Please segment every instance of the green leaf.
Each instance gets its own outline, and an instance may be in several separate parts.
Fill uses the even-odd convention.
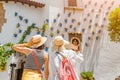
[[[109,34],[111,41],[118,42],[120,42],[120,7],[119,7],[115,9],[110,13],[109,17],[108,21],[109,20],[108,28]]]

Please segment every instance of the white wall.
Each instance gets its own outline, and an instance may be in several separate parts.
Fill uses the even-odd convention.
[[[15,4],[14,2],[10,2],[6,3],[2,2],[4,6],[5,12],[6,10],[5,15],[6,20],[7,18],[7,22],[3,25],[2,30],[2,32],[0,34],[0,43],[3,44],[10,42],[15,43],[17,43],[19,41],[22,34],[23,33],[19,33],[18,32],[18,30],[16,27],[16,24],[19,23],[22,25],[20,26],[22,30],[22,32],[27,29],[27,26],[29,26],[34,22],[35,22],[37,27],[41,28],[43,24],[45,19],[48,18],[49,18],[49,1],[47,0],[37,0],[40,2],[45,3],[45,7],[41,8],[36,8],[33,6],[29,7],[28,5],[22,5],[21,3],[17,3]],[[19,20],[17,16],[16,18],[14,15],[16,11],[18,14],[19,15],[24,17],[22,18],[25,18],[29,20],[28,24],[26,24],[22,21]],[[0,72],[0,79],[4,80],[8,80],[8,67],[6,72]],[[33,30],[33,32],[27,37],[26,41],[31,37],[29,36],[36,34],[35,30]],[[19,34],[17,35],[19,36],[15,38],[13,35],[15,33],[17,33]],[[11,62],[11,59],[8,60]],[[9,67],[9,62],[8,65]]]
[[[89,44],[90,46],[88,47],[92,47],[93,45],[93,49],[91,48],[92,50],[85,49],[88,50],[88,55],[90,56],[91,53],[95,51],[95,46],[100,46],[98,50],[100,50],[101,51],[97,53],[97,50],[95,55],[97,55],[96,60],[95,60],[97,64],[94,67],[94,75],[96,80],[114,80],[115,78],[116,77],[120,75],[120,60],[119,62],[120,54],[119,56],[120,50],[119,52],[120,48],[119,43],[110,42],[110,41],[107,30],[108,21],[103,21],[103,19],[105,16],[107,20],[108,18],[109,17],[104,14],[108,11],[108,8],[110,5],[112,1],[102,0],[92,0],[90,5],[87,6],[87,8],[85,8],[83,13],[81,12],[75,12],[75,15],[72,15],[74,18],[80,21],[81,21],[81,25],[78,29],[78,32],[81,32],[81,29],[84,28],[86,29],[89,25],[89,21],[83,21],[86,16],[87,20],[92,19],[93,21],[91,25],[92,25],[92,28],[96,27],[95,26],[94,24],[97,22],[99,26],[102,24],[104,24],[103,35],[102,33],[101,40],[97,42],[99,43],[95,43]],[[55,33],[56,29],[60,29],[65,35],[65,39],[68,39],[67,33],[65,33],[63,28],[58,28],[58,23],[60,22],[64,23],[63,21],[66,17],[69,12],[70,11],[66,11],[64,14],[63,7],[64,3],[61,1],[62,2],[58,5],[59,4],[51,4],[54,3],[59,3],[59,2],[55,2],[59,0],[54,0],[49,3],[51,3],[50,8],[50,16],[51,26],[56,27],[54,33]],[[87,30],[83,35],[83,43],[84,43],[89,40],[88,39],[87,37],[90,35],[92,30],[94,30],[94,29],[92,29],[88,32]],[[111,8],[110,11],[117,7],[120,3],[119,0],[116,0],[114,4]],[[57,18],[58,22],[54,24],[53,21],[54,17],[56,20],[56,17],[59,12],[61,14],[60,18]],[[104,7],[100,10],[103,12],[98,12],[98,8],[99,9],[101,4],[104,4]],[[88,12],[89,13],[91,13],[91,9],[92,9],[96,10],[91,14],[90,15],[90,17],[87,17]],[[86,0],[86,1],[84,0],[83,2],[84,5],[88,4],[88,1]],[[98,19],[95,19],[96,14],[100,14],[99,15]],[[68,27],[68,25],[66,24],[62,25],[65,27]],[[97,6],[95,7],[94,5],[97,1]],[[107,2],[105,5],[104,2],[107,1]],[[72,30],[68,29],[70,30],[68,31],[74,31]],[[71,19],[70,17],[69,20]],[[69,22],[68,24],[70,24]],[[93,67],[92,65],[91,67]],[[90,51],[92,52],[89,52]]]
[[[4,8],[6,11],[5,16],[7,20],[7,21],[2,28],[2,33],[1,31],[0,36],[1,40],[0,38],[0,43],[3,43],[10,42],[10,41],[15,43],[16,42],[19,40],[20,36],[17,39],[13,37],[13,33],[16,32],[17,32],[16,25],[18,22],[21,24],[23,25],[21,26],[23,30],[24,31],[27,27],[28,26],[32,24],[34,21],[36,24],[36,26],[41,27],[42,27],[43,24],[45,19],[49,17],[49,13],[48,15],[49,11],[47,3],[46,6],[43,8],[34,8],[33,6],[29,7],[28,5],[23,5],[20,3],[15,4],[14,2],[10,2],[8,3],[4,3]],[[27,18],[29,21],[29,23],[28,24],[22,23],[24,22],[19,20],[19,19],[14,16],[15,11],[16,13],[17,11],[18,15],[23,16],[23,18]]]
[[[54,27],[53,33],[54,31],[54,37],[53,38],[57,35],[59,35],[64,34],[64,38],[67,40],[68,40],[68,32],[70,32],[74,32],[73,29],[69,29],[69,25],[71,24],[71,21],[73,18],[76,19],[76,22],[73,26],[73,27],[77,27],[76,23],[77,24],[77,21],[80,21],[82,14],[82,12],[80,11],[71,11],[73,10],[69,11],[69,10],[64,11],[64,6],[66,5],[64,1],[65,0],[52,0],[51,2],[50,0],[49,14],[50,23],[50,27]],[[62,23],[63,26],[61,28],[59,27],[59,23]],[[80,32],[80,27],[79,27],[75,30],[78,30],[76,32]],[[66,23],[65,24],[64,19],[66,19],[67,17],[68,22]],[[60,33],[58,34],[56,32],[58,28],[60,31]],[[69,31],[67,32],[65,32],[64,28],[67,28],[68,30]],[[71,13],[71,17],[68,17],[68,14]],[[56,23],[54,23],[54,21],[52,20],[56,19]],[[60,17],[57,17],[58,14],[60,14]],[[47,32],[50,33],[50,32],[51,31]]]
[[[108,36],[108,32],[105,32],[103,38],[101,47],[100,51],[100,55],[98,65],[95,69],[95,71],[94,75],[97,80],[115,80],[115,78],[117,78],[120,74],[120,59],[119,61],[120,57],[120,43],[117,43],[111,42]]]
[[[27,25],[22,22],[21,22],[23,25],[22,27],[24,31],[26,28],[26,26],[31,25],[32,22],[36,22],[37,24],[37,26],[42,26],[43,22],[46,18],[49,18],[50,28],[51,26],[56,27],[54,31],[55,33],[55,35],[57,35],[56,32],[55,32],[58,27],[58,25],[57,23],[60,22],[64,23],[64,18],[66,18],[66,17],[69,12],[68,10],[64,15],[63,11],[64,12],[63,8],[64,4],[63,0],[35,0],[38,1],[45,3],[46,5],[45,7],[40,9],[41,8],[28,7],[28,5],[22,5],[19,3],[15,4],[11,2],[9,3],[4,3],[4,7],[6,11],[5,18],[6,16],[7,21],[2,28],[2,32],[0,34],[0,43],[5,43],[10,42],[10,41],[15,43],[19,40],[20,36],[20,35],[16,38],[13,37],[13,33],[16,32],[17,29],[15,28],[17,23],[20,22],[16,17],[14,17],[14,13],[17,12],[21,15],[25,17],[26,18],[28,18],[30,22]],[[114,43],[110,42],[110,41],[107,34],[107,29],[105,28],[102,38],[100,46],[100,56],[98,60],[98,64],[95,68],[94,73],[95,71],[94,77],[95,75],[96,80],[114,80],[116,76],[120,75],[120,61],[119,63],[120,54],[119,56],[120,51],[120,47],[118,43]],[[99,6],[95,7],[90,5],[90,6],[84,9],[84,13],[78,12],[77,12],[74,14],[72,14],[72,17],[76,19],[81,21],[81,25],[77,30],[81,32],[81,29],[84,27],[88,27],[89,23],[83,21],[83,18],[87,16],[87,12],[88,14],[92,8],[96,8],[96,10],[97,10]],[[7,72],[3,72],[5,73],[0,73],[0,78],[5,80],[9,80],[8,79],[7,75],[8,76]],[[103,3],[105,1],[107,1],[108,0],[93,0],[92,5],[94,5],[95,2],[99,3],[99,5]],[[56,23],[54,25],[53,20],[54,19],[56,19],[57,15],[59,12],[61,15],[59,19],[57,19],[59,21]],[[116,0],[114,6],[111,8],[113,9],[120,4],[119,0]],[[60,28],[60,31],[65,34],[65,39],[68,39],[67,33],[65,33],[63,28]],[[48,38],[48,44],[49,46],[49,41],[51,41],[50,39],[53,39],[49,36],[50,30],[47,34],[49,39]],[[90,18],[93,19],[96,14],[97,13],[93,13],[88,19]],[[85,35],[83,40],[86,41],[87,41],[86,39],[88,36],[88,34],[83,34]],[[84,5],[89,3],[88,2],[87,0],[83,0],[84,4]],[[102,20],[98,20],[99,24],[101,24],[103,23]],[[70,23],[62,25],[65,27],[67,27]],[[107,8],[105,7],[101,10],[104,11],[106,11]],[[103,14],[100,13],[101,16],[104,17],[104,12],[103,13]],[[104,22],[105,25],[107,26],[107,22]],[[107,6],[108,8],[109,1],[108,2],[108,4],[104,6]],[[69,29],[69,31],[73,31],[73,29]],[[95,21],[91,24],[94,25],[94,22],[98,22],[96,21]],[[35,34],[34,31],[32,35]],[[27,41],[29,38],[28,36]],[[68,19],[71,20],[71,19],[72,18]],[[2,77],[6,76],[5,77],[5,78]]]

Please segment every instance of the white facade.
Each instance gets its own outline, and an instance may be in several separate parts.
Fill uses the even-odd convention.
[[[19,34],[19,33],[17,27],[16,29],[16,24],[19,23],[21,24],[22,32],[27,29],[27,26],[30,26],[33,22],[36,23],[36,26],[41,27],[42,27],[43,24],[45,19],[49,17],[49,1],[45,0],[40,0],[41,3],[45,3],[46,5],[45,7],[41,8],[36,8],[33,6],[29,7],[28,5],[22,5],[21,3],[17,3],[15,4],[14,2],[10,2],[6,3],[2,2],[4,6],[5,12],[6,10],[5,15],[6,20],[7,18],[7,22],[3,25],[2,30],[0,34],[0,43],[3,44],[10,42],[15,43],[17,43],[19,41],[22,34],[23,33]],[[8,74],[9,73],[10,73],[9,67],[6,69],[9,69],[5,72],[0,72],[0,79],[5,80],[10,80]],[[24,18],[29,20],[28,24],[26,24],[22,21],[19,20],[18,17],[15,17],[15,12],[19,13],[17,14],[24,17],[22,18]],[[33,36],[36,32],[37,31],[33,30],[30,36],[29,35],[26,39],[26,42],[32,34]],[[15,33],[17,33],[18,35],[16,38],[12,35]],[[8,63],[8,67],[11,61],[11,57],[9,60],[10,62]]]
[[[86,7],[83,12],[75,11],[69,19],[67,16],[67,14],[72,11],[65,11],[65,14],[64,11],[64,5],[68,3],[64,3],[64,0],[36,0],[34,1],[39,1],[46,4],[45,7],[41,8],[34,8],[33,6],[29,7],[28,5],[23,5],[20,3],[15,4],[14,2],[4,3],[4,8],[6,11],[5,16],[7,20],[7,22],[3,25],[2,30],[2,31],[0,34],[0,43],[5,44],[3,43],[11,42],[15,43],[21,38],[19,37],[23,34],[18,34],[18,36],[16,39],[13,35],[13,33],[18,33],[17,29],[16,28],[16,24],[18,23],[22,24],[21,27],[23,31],[26,30],[27,26],[31,25],[31,23],[35,22],[36,24],[36,26],[42,27],[43,24],[45,19],[49,19],[49,27],[54,27],[54,36],[56,36],[56,30],[58,29],[62,32],[59,34],[64,33],[65,39],[69,40],[68,39],[68,33],[65,32],[64,29],[65,28],[68,28],[71,23],[70,20],[73,18],[77,20],[75,21],[80,21],[81,23],[80,27],[78,27],[76,28],[76,32],[82,32],[82,29],[85,28],[85,33],[83,33],[83,42],[82,49],[87,51],[84,51],[86,57],[89,54],[87,53],[93,54],[91,53],[96,53],[94,49],[93,48],[97,47],[96,49],[100,50],[100,53],[98,50],[98,54],[94,56],[97,59],[93,60],[93,62],[96,61],[97,63],[94,70],[94,75],[96,80],[114,80],[119,74],[120,76],[120,60],[119,62],[120,56],[120,44],[118,43],[116,43],[110,42],[110,40],[107,34],[108,34],[106,27],[108,22],[109,21],[103,21],[104,16],[105,17],[107,18],[109,17],[105,16],[105,12],[107,12],[107,8],[108,8],[112,1],[108,1],[105,5],[104,2],[108,0],[92,0],[91,4]],[[88,30],[89,20],[91,19],[94,21],[90,24],[93,26],[92,28],[96,27],[93,25],[97,22],[99,26],[103,24],[105,25],[102,35],[101,34],[102,39],[101,39],[97,42],[94,41],[90,43],[90,46],[91,44],[92,48],[86,48],[84,45],[87,41],[87,38],[91,32],[95,29]],[[15,11],[16,13],[17,11],[19,16],[20,15],[29,20],[29,23],[27,24],[24,23],[14,16]],[[8,71],[0,73],[0,78],[4,80],[8,80]],[[118,6],[120,4],[119,0],[116,0],[114,4],[111,9],[112,10]],[[45,34],[49,35],[47,36],[49,38],[47,44],[49,45],[52,38],[49,36],[50,31],[49,31]],[[101,4],[104,4],[104,6],[101,11],[102,11],[100,14],[98,11],[98,10]],[[31,35],[26,38],[26,42],[32,35],[36,34],[35,30],[33,30]],[[61,28],[58,27],[59,22],[63,23],[63,24],[64,28]],[[86,4],[90,4],[88,0],[85,1],[85,0],[83,2],[84,8]],[[68,19],[68,23],[66,23],[65,25],[64,20],[66,18]],[[85,66],[91,65],[86,61],[84,65]],[[90,69],[88,67],[85,67],[85,70],[91,70],[91,66]],[[99,13],[99,15],[98,19],[97,19],[94,17]],[[69,32],[74,32],[74,30],[73,29],[69,29]],[[87,13],[93,14],[88,17],[87,18]],[[55,24],[53,21],[55,18],[57,21]],[[90,55],[89,55],[87,60],[91,59]],[[59,12],[60,16],[58,19],[57,16]],[[77,26],[76,23],[72,26],[75,27]],[[94,4],[97,3],[97,5],[95,8]],[[87,20],[87,21],[84,21],[84,18],[88,19]],[[91,10],[94,9],[94,12],[92,13]],[[98,29],[95,28],[96,32]],[[97,34],[96,35],[92,37],[95,38],[95,37]],[[80,1],[82,0],[77,0]],[[89,40],[88,42],[89,43]]]

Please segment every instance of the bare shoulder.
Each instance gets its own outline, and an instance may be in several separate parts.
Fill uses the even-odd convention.
[[[45,50],[44,52],[44,59],[47,60],[48,60],[48,54]]]

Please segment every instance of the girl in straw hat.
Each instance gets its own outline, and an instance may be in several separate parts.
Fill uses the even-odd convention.
[[[66,59],[69,59],[73,65],[73,68],[75,69],[76,72],[76,69],[74,67],[75,67],[75,62],[76,58],[79,58],[79,61],[82,61],[83,60],[83,56],[81,56],[77,57],[76,52],[72,50],[69,49],[68,51],[68,47],[70,47],[70,46],[69,42],[65,40],[60,36],[56,36],[52,42],[51,47],[51,49],[49,49],[49,78],[47,79],[52,80],[60,80],[59,76],[60,78],[59,72],[60,74],[60,68],[59,70],[60,66],[60,60],[61,62],[60,57],[62,60],[63,57],[63,56],[68,58]],[[75,72],[77,77],[77,80],[79,80],[79,75],[81,74],[78,74]],[[59,55],[59,54],[64,55],[62,56]],[[67,46],[67,50],[66,48]]]
[[[32,37],[28,43],[20,44],[15,44],[13,47],[14,50],[20,53],[22,53],[26,55],[26,61],[24,67],[23,75],[22,76],[22,80],[43,80],[43,76],[41,71],[41,67],[42,67],[44,63],[45,68],[44,72],[46,80],[48,79],[48,55],[44,50],[44,45],[47,39],[46,37],[42,37],[41,35],[36,35]]]

